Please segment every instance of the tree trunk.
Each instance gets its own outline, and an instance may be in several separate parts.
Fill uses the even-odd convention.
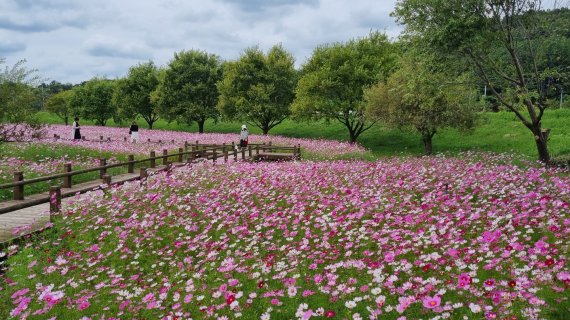
[[[550,164],[550,157],[549,152],[547,146],[548,138],[549,132],[550,134],[550,129],[543,130],[540,123],[533,125],[532,130],[537,148],[539,160],[545,164]]]
[[[151,121],[147,121],[148,125],[149,125],[149,129],[152,129],[153,127],[154,121],[150,120]]]
[[[270,129],[269,126],[269,124],[263,124],[261,130],[262,128],[263,135],[267,135]]]
[[[204,128],[205,120],[200,120],[198,121],[197,121],[199,129],[199,133],[204,133]]]
[[[69,122],[69,118],[68,117],[64,117],[64,121],[66,126],[70,123],[67,122]]]
[[[424,151],[426,155],[430,155],[433,153],[432,144],[432,135],[430,134],[422,134],[422,141],[424,145]]]

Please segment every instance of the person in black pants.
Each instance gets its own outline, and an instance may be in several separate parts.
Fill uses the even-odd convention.
[[[74,121],[72,126],[73,134],[73,139],[78,140],[82,139],[81,138],[80,127],[79,122],[79,118],[75,116]]]

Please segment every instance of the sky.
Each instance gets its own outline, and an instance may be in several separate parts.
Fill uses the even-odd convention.
[[[297,67],[301,66],[311,55],[315,47],[322,44],[347,41],[354,38],[365,37],[372,31],[384,32],[391,38],[396,38],[402,29],[390,15],[397,0],[159,0],[0,0],[0,56],[7,59],[2,67],[11,66],[21,59],[27,59],[26,68],[37,69],[40,76],[48,82],[53,80],[65,83],[79,83],[97,76],[112,79],[125,76],[131,66],[151,60],[158,66],[166,66],[176,52],[194,49],[216,54],[225,60],[236,60],[246,48],[257,45],[265,52],[274,45],[281,43],[295,58]]]

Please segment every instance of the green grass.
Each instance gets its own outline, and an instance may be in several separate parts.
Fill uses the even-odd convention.
[[[501,112],[497,113],[481,113],[478,126],[470,132],[463,132],[453,129],[445,129],[435,135],[433,142],[434,152],[453,153],[464,151],[512,152],[533,158],[537,157],[536,147],[531,133],[511,112]],[[411,131],[388,128],[382,124],[378,124],[362,134],[357,141],[370,150],[377,156],[391,156],[404,154],[421,155],[423,150],[419,134]],[[338,122],[327,123],[323,121],[315,123],[301,122],[287,120],[271,130],[269,134],[303,138],[323,138],[348,141],[348,130]],[[543,127],[552,129],[550,136],[549,149],[553,158],[570,157],[570,109],[565,109],[547,110],[543,119]],[[240,131],[241,122],[220,122],[208,121],[205,126],[205,132],[235,133]],[[157,129],[197,132],[198,128],[196,124],[191,125],[181,124],[159,120],[153,127]],[[64,124],[56,116],[46,113],[39,113],[40,118],[44,123],[57,124]],[[261,134],[261,130],[250,126],[252,134]],[[139,118],[138,124],[146,128],[148,124]],[[122,126],[109,120],[108,126]],[[93,124],[93,122],[82,120],[82,124]]]

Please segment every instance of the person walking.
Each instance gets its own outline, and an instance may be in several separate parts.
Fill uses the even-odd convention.
[[[129,131],[129,133],[131,136],[131,142],[136,143],[139,141],[139,129],[137,124],[134,120],[131,124]]]
[[[80,127],[79,122],[79,118],[77,117],[75,117],[72,126],[72,133],[73,139],[78,140],[82,139],[81,138]]]
[[[248,143],[248,139],[249,133],[247,128],[245,124],[243,126],[242,124],[240,135],[240,147],[243,148],[247,147]]]

